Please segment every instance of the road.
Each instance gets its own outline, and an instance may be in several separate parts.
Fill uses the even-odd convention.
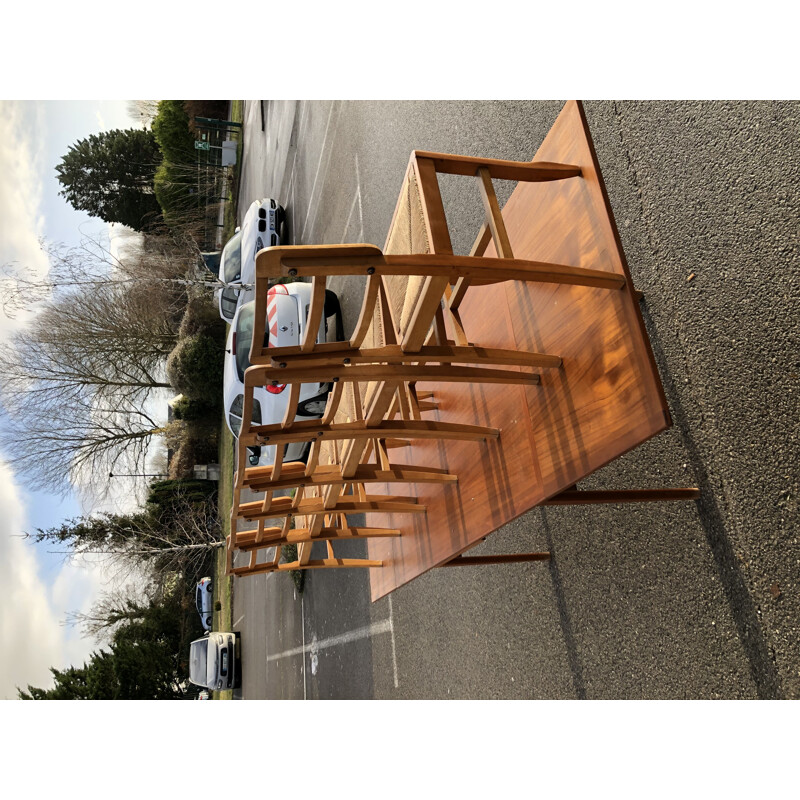
[[[643,313],[674,420],[674,427],[581,482],[581,489],[699,485],[702,497],[695,503],[549,508],[532,511],[494,534],[475,553],[550,550],[551,562],[432,571],[376,603],[369,603],[368,576],[357,570],[309,572],[302,596],[286,574],[238,579],[234,586],[233,628],[242,632],[243,698],[800,698],[798,447],[800,380],[800,276],[797,236],[800,166],[799,103],[588,102],[587,116],[634,282],[644,293]],[[290,243],[368,242],[383,245],[410,152],[419,149],[530,160],[561,108],[561,102],[318,102],[260,101],[247,102],[239,209],[258,197],[273,196],[286,207]],[[467,252],[481,220],[478,192],[461,178],[440,179],[455,251]],[[353,328],[360,303],[360,286],[342,281],[331,286],[341,294],[347,333]],[[501,205],[514,186],[496,182]]]

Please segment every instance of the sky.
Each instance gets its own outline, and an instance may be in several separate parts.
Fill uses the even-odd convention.
[[[100,565],[67,563],[63,554],[52,553],[52,546],[31,544],[20,537],[23,532],[50,528],[64,521],[101,509],[89,496],[72,491],[65,497],[32,489],[8,464],[7,455],[0,451],[0,586],[4,587],[6,600],[0,604],[0,698],[17,698],[17,689],[32,685],[44,688],[53,685],[49,667],[80,666],[98,646],[94,640],[83,638],[79,629],[63,625],[68,612],[88,611],[105,587],[107,578]],[[84,236],[110,235],[106,223],[74,210],[59,193],[55,167],[73,142],[99,131],[134,127],[126,109],[126,101],[0,101],[0,265],[14,262],[39,275],[45,275],[49,263],[39,244],[39,238],[75,247]],[[0,347],[4,347],[9,336],[24,327],[24,319],[8,319],[0,309]],[[0,405],[0,428],[6,420]]]

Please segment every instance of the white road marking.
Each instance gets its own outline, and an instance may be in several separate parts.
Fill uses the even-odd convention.
[[[303,652],[305,652],[305,645],[304,622],[304,605],[302,595],[301,598],[301,614],[302,634]],[[307,698],[306,678],[305,661],[305,656],[303,659],[303,678],[304,700],[308,699]],[[266,660],[269,661],[269,656]]]
[[[244,618],[244,614],[243,613],[233,624],[233,628],[236,628],[239,624]]]
[[[302,645],[279,653],[267,656],[267,663],[303,654],[303,666],[304,700],[307,696],[306,683],[305,655],[310,654],[313,660],[318,658],[319,652],[326,649],[339,646],[386,633],[391,633],[394,682],[395,689],[399,686],[396,658],[396,652],[391,603],[390,604],[390,618],[341,634],[318,641],[314,638],[309,646],[306,645],[303,626],[303,641]]]
[[[347,240],[347,233],[349,229],[351,220],[355,209],[356,203],[358,199],[358,195],[356,194],[353,199],[351,206],[344,229],[341,239],[345,243]]]
[[[356,206],[358,204],[359,218],[359,232],[357,238],[358,242],[364,242],[363,216],[358,159],[357,154],[355,157],[356,181],[356,190],[344,228],[341,240],[346,243],[349,240],[348,233]]]
[[[389,604],[389,618],[391,634],[392,654],[394,686],[397,689],[399,685],[398,678],[398,673],[396,655],[395,637],[394,633],[393,618],[393,614],[391,593],[388,598]]]
[[[292,238],[291,243],[296,245],[295,232],[295,191],[294,172],[294,168],[292,172],[290,187],[291,186],[291,198],[292,216]]]
[[[309,648],[304,641],[302,645],[277,654],[267,656],[267,661],[276,661],[281,659],[311,652],[318,652],[325,649],[349,643],[380,634],[392,632],[391,622],[387,619],[364,627],[319,641],[313,640]]]
[[[325,150],[333,114],[334,107],[337,101],[332,101],[322,145],[318,164],[311,192],[309,198],[308,208],[303,228],[301,232],[301,238],[305,237],[305,233],[311,211],[314,206],[314,198],[317,182],[322,164],[324,158],[326,154]],[[337,125],[334,125],[334,138],[336,130]],[[328,153],[328,162],[330,159],[330,153]],[[338,113],[337,115],[337,123],[338,121]]]
[[[362,201],[360,183],[360,173],[357,153],[355,157],[356,174],[357,184],[357,195],[359,212],[360,230],[359,242],[364,242],[364,235],[363,216]]]

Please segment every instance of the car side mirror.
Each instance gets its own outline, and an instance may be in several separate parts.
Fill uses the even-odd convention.
[[[234,233],[238,233],[241,229],[241,227],[239,226],[237,226],[234,231]]]

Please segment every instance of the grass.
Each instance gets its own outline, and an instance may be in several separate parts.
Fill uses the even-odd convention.
[[[232,505],[232,489],[234,468],[233,457],[233,438],[224,420],[222,418],[219,439],[219,453],[220,477],[218,489],[218,506],[223,538],[230,534],[230,513]],[[226,549],[221,547],[216,556],[214,575],[214,593],[215,607],[213,623],[213,630],[232,630],[232,595],[233,579],[226,574]],[[238,185],[242,154],[242,140],[240,136],[237,151],[237,166],[234,180],[228,190],[224,214],[223,243],[231,237],[236,226]],[[243,122],[244,102],[239,100],[232,100],[231,121]],[[212,692],[213,699],[233,699],[233,691]]]
[[[221,426],[219,450],[220,478],[218,492],[218,507],[223,537],[227,537],[230,532],[230,512],[232,504],[233,462],[233,438],[224,421]],[[232,630],[232,588],[233,580],[231,576],[226,575],[226,548],[220,548],[216,554],[214,574],[214,594],[215,608],[212,629],[228,631]],[[233,699],[233,691],[213,692],[213,699]]]

